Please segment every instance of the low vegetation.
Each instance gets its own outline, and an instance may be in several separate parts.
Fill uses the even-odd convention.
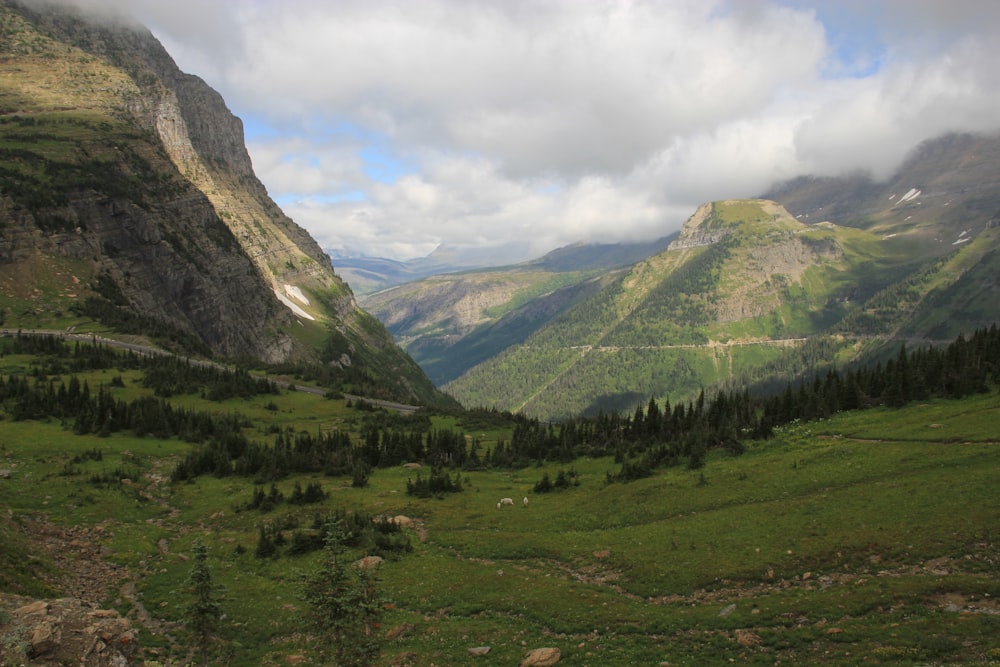
[[[99,542],[116,569],[98,602],[131,614],[140,628],[144,659],[172,665],[207,652],[210,662],[252,665],[372,654],[404,664],[517,664],[532,647],[556,646],[566,665],[703,664],[710,660],[745,664],[982,663],[1000,659],[995,504],[991,502],[1000,455],[994,426],[998,416],[994,331],[978,333],[941,352],[940,360],[981,359],[983,371],[959,400],[926,394],[807,414],[826,378],[776,396],[774,405],[791,408],[765,433],[739,433],[740,448],[716,446],[634,476],[622,474],[646,452],[674,441],[662,435],[663,423],[698,412],[697,404],[672,406],[642,402],[632,415],[601,418],[618,423],[615,447],[567,449],[567,437],[596,428],[597,418],[552,426],[491,411],[406,416],[349,407],[347,401],[260,385],[260,392],[211,400],[211,373],[194,382],[200,388],[156,397],[163,365],[144,368],[109,350],[82,345],[61,353],[49,343],[6,340],[0,365],[5,388],[21,377],[31,389],[74,385],[126,407],[153,402],[224,425],[267,452],[307,450],[328,439],[344,439],[353,465],[329,470],[319,456],[313,468],[276,467],[244,474],[233,456],[199,474],[176,476],[210,441],[125,428],[75,431],[76,418],[58,414],[16,415],[18,397],[5,396],[0,453],[5,517],[0,529],[18,568],[4,568],[5,593],[51,595],[88,572],[89,563],[74,562],[69,538],[62,556],[42,550],[27,560],[41,527]],[[371,616],[316,624],[317,610],[340,599],[363,600]],[[316,596],[317,568],[332,559],[346,567],[331,585],[342,597]],[[880,371],[888,375],[927,366],[927,352],[904,353]],[[377,569],[352,574],[349,564],[366,555],[384,559]],[[216,624],[191,612],[218,604],[223,615]],[[467,650],[489,645],[489,654],[472,659]],[[354,464],[370,465],[359,485]],[[720,410],[717,398],[705,402],[701,411]],[[496,507],[507,496],[516,505]],[[765,400],[754,414],[768,414]]]

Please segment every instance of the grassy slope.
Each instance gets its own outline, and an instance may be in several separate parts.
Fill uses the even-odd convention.
[[[559,465],[509,472],[468,472],[464,492],[438,500],[418,500],[405,496],[406,470],[378,470],[367,489],[351,489],[347,479],[317,478],[332,495],[322,506],[293,509],[286,505],[271,514],[234,513],[233,506],[251,496],[252,480],[201,478],[193,484],[171,485],[155,482],[189,446],[184,443],[127,437],[75,437],[57,423],[0,421],[3,466],[14,473],[2,483],[2,511],[13,519],[0,528],[7,533],[20,518],[43,512],[60,525],[101,525],[104,545],[136,575],[144,607],[161,620],[177,620],[185,602],[178,593],[191,565],[184,557],[196,538],[207,542],[213,575],[228,588],[226,636],[236,664],[280,664],[287,655],[311,652],[301,634],[307,614],[296,573],[309,571],[311,556],[263,562],[252,556],[258,524],[295,514],[307,525],[314,513],[340,508],[416,517],[427,531],[426,542],[413,537],[414,552],[382,565],[382,588],[394,600],[385,627],[411,622],[413,630],[385,645],[385,657],[413,650],[415,665],[463,664],[470,646],[494,647],[477,665],[515,665],[527,649],[548,644],[561,648],[565,665],[700,664],[712,662],[854,664],[866,658],[899,664],[962,663],[1000,659],[1000,618],[996,612],[998,547],[995,534],[1000,513],[994,482],[1000,459],[996,431],[1000,402],[995,393],[973,399],[843,415],[825,422],[793,426],[739,458],[711,457],[704,471],[672,470],[632,484],[604,486],[604,474],[618,468],[610,459],[577,461],[580,487],[542,496],[530,491],[546,470],[554,477]],[[312,431],[321,428],[352,428],[359,416],[340,402],[302,394],[211,404],[189,396],[183,404],[248,414],[261,432],[272,422]],[[134,468],[141,488],[93,486],[88,476],[120,465]],[[37,584],[46,564],[41,560],[34,578],[11,572],[4,581],[9,590]],[[79,463],[66,474],[71,456],[95,447],[104,451],[104,461]],[[496,510],[498,497],[529,495],[530,506]],[[167,651],[167,635],[145,633],[143,646]],[[138,377],[126,374],[122,396],[139,393]],[[472,432],[490,446],[502,433]],[[90,378],[93,386],[118,373],[109,371]],[[278,483],[287,495],[295,480]],[[238,543],[252,552],[235,555]],[[7,357],[4,366],[25,361]]]
[[[494,356],[510,345],[519,343],[540,325],[540,316],[521,314],[516,320],[504,318],[528,303],[542,303],[542,299],[561,289],[580,284],[594,273],[578,271],[551,272],[529,266],[524,267],[449,274],[428,278],[399,286],[362,298],[362,305],[382,320],[399,343],[437,384],[442,384],[453,379],[476,363]]]
[[[702,207],[687,223],[678,241],[688,246],[659,254],[633,266],[601,292],[556,316],[522,343],[480,363],[444,387],[467,406],[487,405],[550,419],[586,411],[630,409],[651,397],[676,402],[690,399],[702,388],[778,373],[785,377],[817,363],[843,363],[895,353],[900,342],[944,341],[992,323],[999,288],[995,278],[997,227],[978,229],[970,242],[954,245],[908,229],[899,220],[868,230],[826,224],[804,225],[770,203],[734,199]],[[820,337],[831,355],[819,359],[805,340]]]
[[[768,363],[779,360],[804,337],[820,334],[848,312],[853,300],[866,298],[875,288],[908,274],[914,244],[902,239],[885,240],[868,232],[829,225],[807,227],[770,204],[735,199],[706,208],[704,221],[693,219],[685,229],[709,233],[731,232],[726,241],[664,252],[636,265],[600,293],[555,318],[524,343],[470,370],[466,375],[446,385],[446,389],[466,405],[489,405],[547,417],[590,411],[628,409],[650,397],[675,401],[692,398],[701,388],[737,379]],[[744,316],[722,315],[719,309],[725,302],[730,312],[743,310]],[[538,362],[543,353],[561,361],[555,365]]]

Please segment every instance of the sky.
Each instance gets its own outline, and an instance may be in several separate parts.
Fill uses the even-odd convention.
[[[428,255],[440,245],[501,263],[531,258],[571,243],[653,240],[677,230],[701,202],[759,195],[775,183],[800,175],[838,175],[863,170],[883,179],[922,141],[953,131],[995,132],[1000,124],[1000,2],[964,0],[177,0],[72,0],[78,4],[126,9],[154,33],[183,71],[197,75],[222,94],[232,112],[242,118],[255,171],[277,203],[333,256],[382,257],[405,260]]]

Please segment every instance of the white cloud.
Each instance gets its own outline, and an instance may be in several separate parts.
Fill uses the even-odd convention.
[[[402,258],[425,254],[440,243],[497,248],[505,244],[536,254],[573,241],[654,238],[676,229],[698,203],[709,199],[757,194],[777,180],[803,173],[831,174],[865,168],[884,176],[921,140],[952,130],[1000,129],[1000,46],[993,36],[1000,26],[1000,3],[963,0],[782,0],[651,1],[583,0],[468,2],[461,0],[299,0],[278,3],[261,0],[108,0],[87,2],[129,7],[152,28],[184,70],[198,74],[219,90],[236,113],[265,121],[287,134],[254,138],[249,147],[258,175],[294,218],[327,247]],[[372,143],[390,175],[379,176],[370,161]],[[334,201],[345,192],[352,201]]]
[[[255,172],[259,175],[266,174],[266,186],[274,193],[302,196],[318,196],[328,193],[354,189],[367,184],[363,162],[357,151],[358,146],[321,140],[311,141],[303,137],[274,136],[249,140],[247,144],[248,151],[251,155]]]

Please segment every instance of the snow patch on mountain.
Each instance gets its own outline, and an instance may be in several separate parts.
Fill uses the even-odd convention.
[[[315,320],[315,318],[290,299],[289,297],[275,289],[274,293],[278,300],[292,311],[297,316],[310,320]],[[305,304],[309,304],[307,300]]]

